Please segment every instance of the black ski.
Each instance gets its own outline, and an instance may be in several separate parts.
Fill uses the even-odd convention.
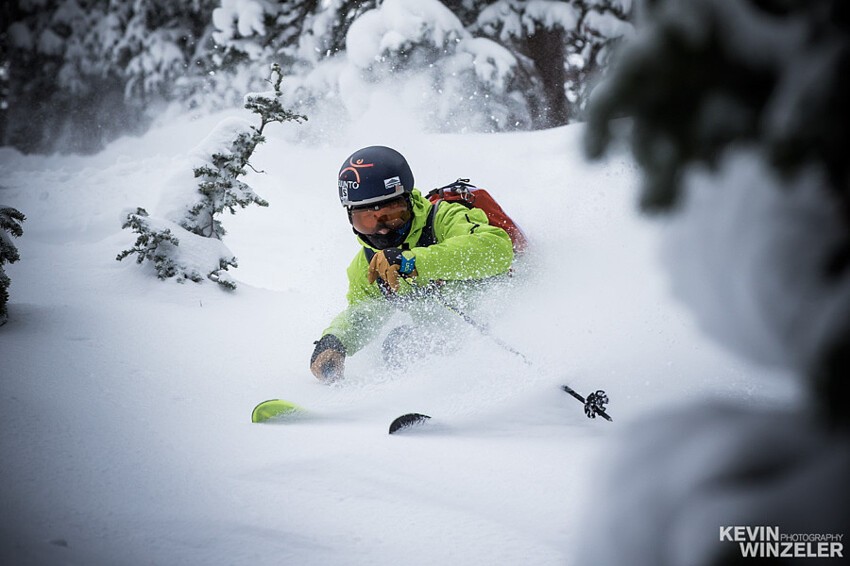
[[[410,413],[400,416],[391,422],[389,429],[389,434],[393,434],[401,430],[407,429],[411,427],[424,425],[431,417],[430,416],[418,413]]]

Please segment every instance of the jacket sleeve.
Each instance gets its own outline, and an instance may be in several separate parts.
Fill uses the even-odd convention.
[[[393,312],[393,307],[383,296],[377,284],[369,284],[367,278],[368,264],[364,255],[361,250],[350,264],[347,271],[349,282],[349,287],[347,295],[348,306],[333,319],[329,327],[323,331],[323,335],[332,334],[338,338],[346,348],[346,354],[351,355],[360,350],[371,341],[380,330]]]
[[[460,280],[481,279],[506,273],[510,269],[513,259],[513,249],[510,237],[503,229],[489,225],[486,213],[479,209],[469,209],[460,204],[443,202],[438,209],[434,224],[435,237],[438,243],[431,246],[413,248],[416,260],[417,279],[434,280]]]

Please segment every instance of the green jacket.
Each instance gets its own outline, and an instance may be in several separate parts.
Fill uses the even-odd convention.
[[[427,247],[415,247],[420,238],[432,205],[419,191],[414,189],[410,195],[414,213],[410,232],[405,241],[415,256],[416,278],[412,280],[402,279],[398,295],[403,296],[412,292],[414,286],[423,286],[433,281],[460,282],[483,279],[507,273],[513,261],[512,243],[507,233],[500,228],[489,225],[486,214],[480,209],[469,209],[458,203],[442,202],[438,207],[433,224],[436,243]],[[349,287],[347,295],[348,307],[336,317],[323,333],[336,335],[345,347],[348,355],[355,353],[371,341],[394,311],[393,303],[385,298],[377,283],[369,284],[367,278],[368,262],[361,248],[347,269]],[[358,243],[366,248],[370,246],[358,237]]]

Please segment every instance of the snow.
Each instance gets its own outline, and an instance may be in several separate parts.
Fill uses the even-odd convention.
[[[523,23],[528,34],[534,33],[536,25],[540,24],[547,29],[559,28],[568,31],[574,30],[578,22],[579,18],[578,9],[567,3],[550,0],[532,0],[526,5],[523,16]]]
[[[346,53],[349,62],[357,67],[366,68],[376,61],[387,51],[400,51],[406,46],[428,43],[439,49],[443,49],[449,42],[469,36],[460,20],[447,8],[437,0],[420,0],[414,3],[407,0],[386,0],[379,8],[368,11],[353,22],[346,36]]]
[[[265,35],[265,27],[263,23],[263,19],[266,10],[263,3],[252,0],[222,0],[221,5],[213,11],[212,16],[213,22],[217,30],[214,34],[214,39],[219,43],[225,43],[229,40],[234,39],[237,35],[241,37],[249,37],[255,34],[260,35]]]
[[[472,58],[472,65],[478,78],[482,83],[492,87],[496,90],[502,90],[506,79],[514,73],[517,63],[516,58],[510,51],[493,41],[486,38],[468,38],[459,42],[457,48],[459,58],[463,54],[469,54]],[[459,69],[467,68],[469,65],[461,63]]]
[[[631,24],[618,18],[609,12],[601,12],[593,10],[589,10],[582,24],[586,28],[593,31],[596,35],[607,38],[631,38],[634,34],[634,28]]]
[[[742,409],[719,404],[702,404],[665,412],[637,423],[612,446],[623,464],[603,470],[599,482],[590,488],[599,504],[588,517],[587,532],[592,533],[579,556],[578,564],[631,564],[639,566],[666,564],[726,564],[741,556],[736,544],[718,542],[718,527],[728,525],[768,525],[779,528],[782,533],[846,533],[848,490],[846,479],[850,458],[845,436],[824,434],[823,427],[809,416],[791,411]],[[609,532],[617,532],[617,544],[604,544]],[[640,523],[634,522],[635,511],[641,513]],[[613,498],[605,488],[616,486]],[[825,559],[824,563],[838,563],[842,561]]]
[[[476,26],[487,31],[492,35],[495,29],[501,28],[499,36],[502,41],[508,41],[512,38],[533,35],[537,27],[541,26],[546,29],[561,29],[565,31],[571,31],[575,29],[580,19],[578,9],[571,4],[549,0],[533,0],[529,2],[520,4],[505,0],[500,0],[481,10],[476,22]]]
[[[580,157],[581,125],[539,132],[494,135],[424,134],[395,124],[405,114],[390,95],[364,110],[372,120],[329,132],[320,145],[293,142],[293,124],[270,126],[259,150],[247,182],[271,204],[224,216],[225,244],[239,259],[236,291],[226,292],[214,283],[159,282],[147,268],[114,259],[135,237],[120,228],[122,210],[168,201],[167,181],[186,174],[196,148],[223,118],[246,118],[247,111],[195,120],[175,116],[141,138],[123,138],[95,156],[28,156],[0,148],[0,201],[27,214],[24,236],[16,241],[22,260],[7,269],[12,282],[8,324],[0,328],[0,441],[4,455],[0,475],[0,558],[4,563],[239,564],[579,564],[577,543],[585,537],[583,510],[610,453],[608,441],[660,407],[718,398],[748,408],[796,406],[801,396],[786,370],[763,370],[716,347],[670,293],[659,246],[667,227],[638,217],[634,203],[638,174],[631,160],[621,155],[591,166]],[[344,305],[346,266],[358,249],[337,199],[334,181],[340,162],[356,148],[377,143],[391,145],[406,155],[423,190],[464,176],[489,189],[529,235],[534,249],[492,318],[490,332],[535,361],[532,368],[470,327],[459,338],[463,352],[428,362],[403,375],[390,374],[379,362],[380,340],[348,360],[346,382],[334,388],[318,384],[307,368],[313,340]],[[308,416],[284,425],[251,425],[250,412],[259,401],[280,396],[308,408]],[[608,392],[613,423],[585,418],[578,403],[557,388],[564,382],[585,393],[602,387]],[[390,420],[410,410],[432,414],[430,426],[407,435],[387,436]]]

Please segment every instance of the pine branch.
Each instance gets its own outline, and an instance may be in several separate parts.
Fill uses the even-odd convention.
[[[149,215],[145,209],[138,207],[135,213],[128,214],[122,228],[131,229],[139,235],[133,247],[118,254],[116,260],[120,261],[136,253],[136,262],[140,264],[147,260],[153,262],[158,278],[163,279],[175,276],[178,270],[176,265],[168,253],[170,245],[175,248],[179,246],[179,240],[169,229],[159,230],[152,228],[148,220]]]
[[[26,219],[25,215],[13,207],[0,207],[0,327],[8,320],[7,305],[9,297],[8,291],[11,281],[2,267],[6,263],[14,263],[20,260],[20,255],[11,238],[20,238],[23,234],[22,224]]]
[[[271,73],[269,79],[265,79],[274,87],[274,94],[273,99],[263,95],[252,96],[248,96],[246,101],[245,108],[261,117],[261,122],[260,126],[256,131],[261,135],[264,131],[266,126],[271,123],[277,122],[281,123],[289,121],[293,121],[299,124],[308,120],[307,116],[295,113],[284,108],[281,102],[281,98],[283,94],[281,90],[281,84],[283,77],[281,66],[276,63],[271,66]]]

